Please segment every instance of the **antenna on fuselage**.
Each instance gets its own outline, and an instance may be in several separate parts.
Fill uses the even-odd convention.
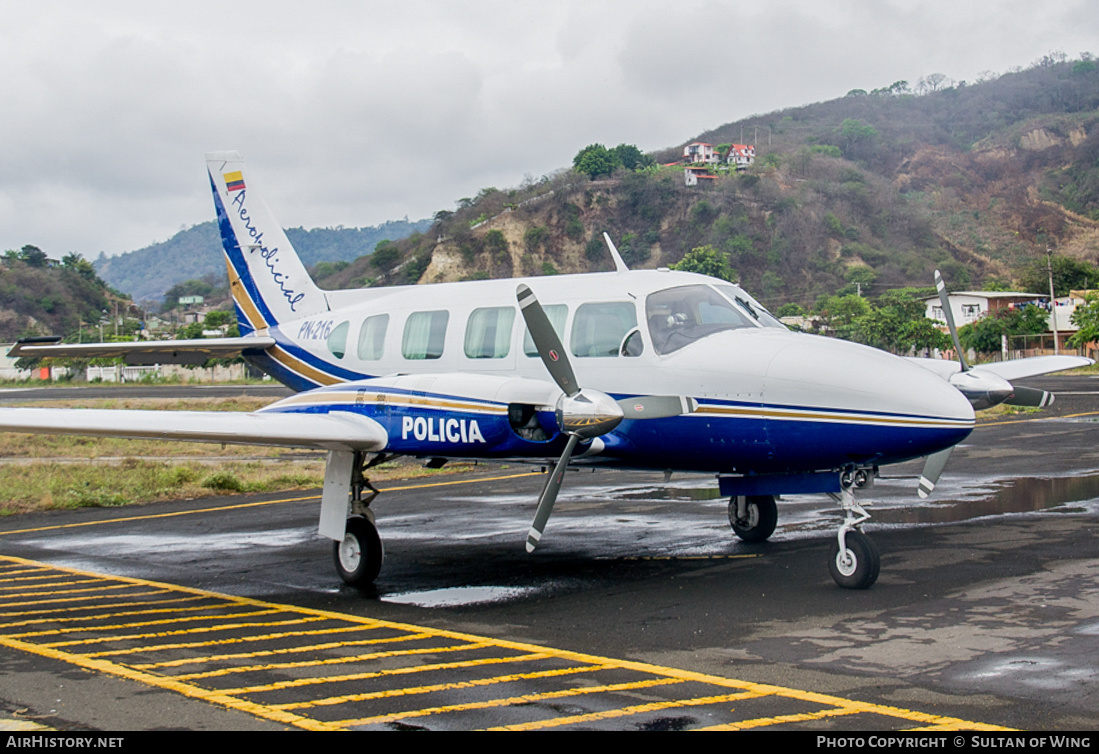
[[[629,269],[622,258],[607,232],[604,232],[604,238],[615,264],[616,270],[618,272],[628,272]]]

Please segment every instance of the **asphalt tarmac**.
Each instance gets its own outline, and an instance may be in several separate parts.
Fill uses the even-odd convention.
[[[635,729],[719,727],[830,730],[896,730],[929,726],[1083,730],[1099,729],[1099,378],[1049,377],[1027,383],[1059,392],[1057,403],[1046,412],[1003,417],[982,425],[958,448],[930,502],[915,498],[919,462],[889,468],[862,500],[872,502],[868,531],[882,553],[881,578],[869,591],[841,590],[829,577],[825,558],[841,514],[828,498],[798,495],[779,502],[780,526],[770,542],[752,547],[736,541],[709,476],[593,471],[571,472],[537,554],[527,556],[522,545],[543,479],[526,467],[487,466],[473,473],[387,483],[374,506],[387,560],[375,587],[361,591],[341,585],[332,567],[331,544],[315,535],[318,500],[310,493],[207,499],[113,509],[54,511],[0,520],[0,711],[65,729],[485,728],[494,726]],[[106,612],[87,617],[107,594]],[[384,631],[383,640],[355,632]],[[322,629],[338,640],[319,641]]]

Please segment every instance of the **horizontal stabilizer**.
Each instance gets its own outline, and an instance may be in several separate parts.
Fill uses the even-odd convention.
[[[257,353],[274,345],[276,341],[270,337],[240,337],[182,340],[171,340],[73,344],[47,343],[40,339],[26,339],[18,341],[7,354],[11,358],[27,357],[32,358],[54,357],[61,358],[123,358],[125,363],[135,365],[168,364],[200,365],[213,358],[233,358],[246,353]]]

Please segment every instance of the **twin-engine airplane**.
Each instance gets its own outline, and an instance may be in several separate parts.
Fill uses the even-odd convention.
[[[21,342],[10,352],[17,356],[123,356],[130,363],[200,362],[211,357],[239,354],[299,393],[253,413],[0,409],[0,430],[310,447],[328,450],[319,530],[333,540],[336,569],[347,584],[368,584],[378,575],[384,553],[369,505],[377,493],[363,474],[373,465],[392,456],[557,461],[538,502],[525,547],[532,552],[541,538],[569,463],[715,473],[736,535],[748,542],[764,542],[776,528],[778,495],[826,492],[839,502],[844,518],[830,547],[829,571],[840,586],[866,589],[877,579],[881,558],[861,527],[868,517],[853,493],[871,483],[879,466],[927,456],[940,459],[974,427],[974,407],[947,379],[902,358],[853,343],[790,332],[740,287],[700,275],[666,270],[629,271],[607,237],[616,272],[324,292],[314,285],[281,228],[257,195],[237,152],[209,154],[206,159],[242,337],[216,340],[70,345]],[[1088,362],[1079,360],[1044,365],[1038,373]]]

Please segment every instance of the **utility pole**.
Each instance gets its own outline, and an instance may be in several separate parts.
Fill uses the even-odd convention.
[[[1051,246],[1047,244],[1047,268],[1049,279],[1051,306],[1051,320],[1054,339],[1054,351],[1055,355],[1059,355],[1059,337],[1057,321],[1056,304],[1052,272],[1052,265],[1051,261],[1052,255],[1052,250]]]

